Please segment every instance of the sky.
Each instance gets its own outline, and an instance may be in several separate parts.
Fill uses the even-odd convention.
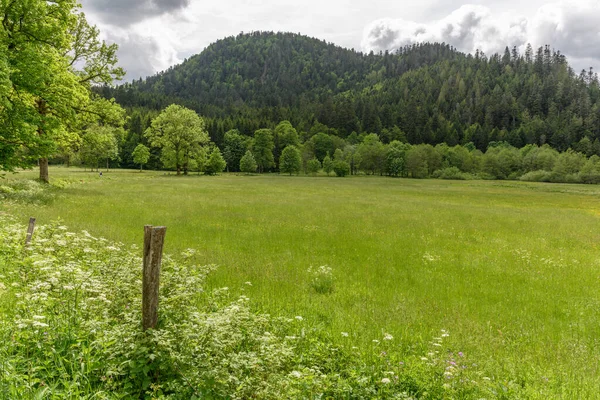
[[[125,81],[149,76],[166,69],[201,51],[210,44],[225,37],[251,31],[282,31],[299,33],[365,52],[396,49],[407,44],[427,41],[449,43],[461,51],[474,53],[478,48],[489,55],[503,51],[506,46],[524,48],[530,42],[535,48],[547,44],[566,55],[576,72],[593,66],[596,71],[600,71],[600,0],[473,0],[469,2],[450,0],[303,0],[81,0],[83,11],[90,22],[98,26],[105,41],[119,44],[119,63],[127,72]]]

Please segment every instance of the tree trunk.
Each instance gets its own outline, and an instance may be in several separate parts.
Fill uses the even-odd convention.
[[[142,170],[143,164],[140,164],[140,172],[142,172]]]
[[[45,183],[49,183],[48,161],[47,157],[41,157],[39,160],[39,178],[41,182]],[[46,103],[42,98],[36,101],[38,113],[43,116],[48,113],[48,108]],[[38,126],[38,136],[44,136],[45,132],[42,126]]]
[[[178,163],[176,166],[176,175],[181,175],[181,167]]]
[[[40,158],[39,161],[39,180],[44,183],[49,183],[48,158]]]

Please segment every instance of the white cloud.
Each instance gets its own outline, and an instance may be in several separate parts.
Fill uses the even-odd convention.
[[[362,45],[363,51],[393,50],[408,44],[423,42],[444,42],[452,45],[461,51],[473,53],[478,49],[488,54],[503,51],[506,46],[516,46],[522,49],[528,42],[537,47],[547,44],[567,55],[575,69],[600,64],[600,3],[596,0],[570,1],[553,2],[542,6],[532,16],[527,17],[513,13],[494,13],[490,7],[468,4],[460,7],[442,19],[421,23],[403,19],[386,18],[373,21],[364,28]]]

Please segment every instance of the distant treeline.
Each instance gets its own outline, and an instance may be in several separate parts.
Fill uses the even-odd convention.
[[[479,53],[466,55],[445,44],[423,44],[408,46],[393,53],[365,54],[301,35],[284,33],[256,32],[227,38],[210,45],[203,52],[160,74],[114,88],[96,88],[104,97],[114,97],[130,114],[128,146],[132,147],[154,115],[171,103],[181,104],[196,111],[204,118],[211,140],[220,147],[225,146],[225,132],[236,129],[245,137],[250,137],[260,128],[274,129],[280,120],[288,120],[298,131],[302,141],[310,140],[315,133],[324,133],[350,143],[355,142],[354,136],[376,133],[384,145],[398,139],[413,144],[446,144],[451,147],[470,143],[484,153],[491,143],[506,142],[518,148],[531,144],[540,146],[547,144],[562,152],[570,148],[586,147],[590,141],[595,153],[600,153],[600,88],[597,75],[591,69],[577,74],[571,69],[563,55],[547,46],[535,50],[529,45],[523,55],[514,48],[489,56]],[[123,165],[131,165],[125,149]]]
[[[406,134],[397,128],[388,133],[391,140],[387,143],[377,134],[351,134],[346,139],[318,130],[328,130],[324,125],[314,126],[315,132],[299,134],[289,121],[282,121],[273,129],[258,129],[253,136],[247,136],[234,129],[225,133],[222,144],[219,148],[213,143],[204,150],[190,152],[190,159],[186,161],[185,173],[196,171],[208,173],[220,172],[223,168],[213,172],[209,167],[210,161],[208,155],[211,151],[222,155],[229,172],[275,172],[315,174],[322,170],[340,176],[361,174],[419,178],[464,179],[516,179],[534,181],[584,183],[600,183],[600,148],[586,136],[565,152],[560,152],[546,144],[539,146],[532,143],[518,149],[505,141],[490,142],[485,152],[477,149],[473,142],[451,146],[444,143],[435,145],[425,144],[412,145],[406,142]],[[94,144],[87,148],[85,142],[80,151],[71,156],[70,162],[97,168],[100,160],[105,159],[113,166],[120,164],[129,167],[140,167],[129,160],[134,149],[140,143],[148,145],[151,154],[146,164],[149,169],[172,169],[172,165],[161,156],[161,149],[151,146],[147,141],[147,135],[135,136],[130,131],[126,139],[121,138],[119,149],[103,153],[103,149],[92,158],[87,154],[101,148]],[[253,166],[251,170],[244,169],[244,155],[251,155]],[[64,158],[58,157],[53,162],[66,162]]]

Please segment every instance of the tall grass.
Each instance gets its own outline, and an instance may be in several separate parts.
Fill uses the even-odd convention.
[[[373,349],[383,332],[392,334],[397,352],[409,354],[417,350],[426,351],[429,339],[445,328],[450,334],[446,342],[451,350],[475,358],[487,377],[511,381],[552,397],[574,398],[591,397],[600,392],[598,339],[600,335],[598,278],[600,231],[599,187],[592,186],[506,182],[411,180],[370,177],[345,178],[262,176],[173,177],[157,173],[111,172],[100,176],[56,168],[53,174],[80,182],[63,190],[62,198],[47,205],[3,204],[0,208],[24,220],[31,214],[46,222],[60,217],[68,226],[127,243],[141,243],[144,224],[168,225],[166,252],[178,252],[190,247],[197,250],[194,258],[200,265],[214,263],[220,265],[208,284],[215,286],[244,287],[254,307],[276,315],[298,315],[322,327],[337,343],[351,337],[361,349]],[[310,266],[331,266],[335,280],[334,289],[323,294],[311,287]]]

